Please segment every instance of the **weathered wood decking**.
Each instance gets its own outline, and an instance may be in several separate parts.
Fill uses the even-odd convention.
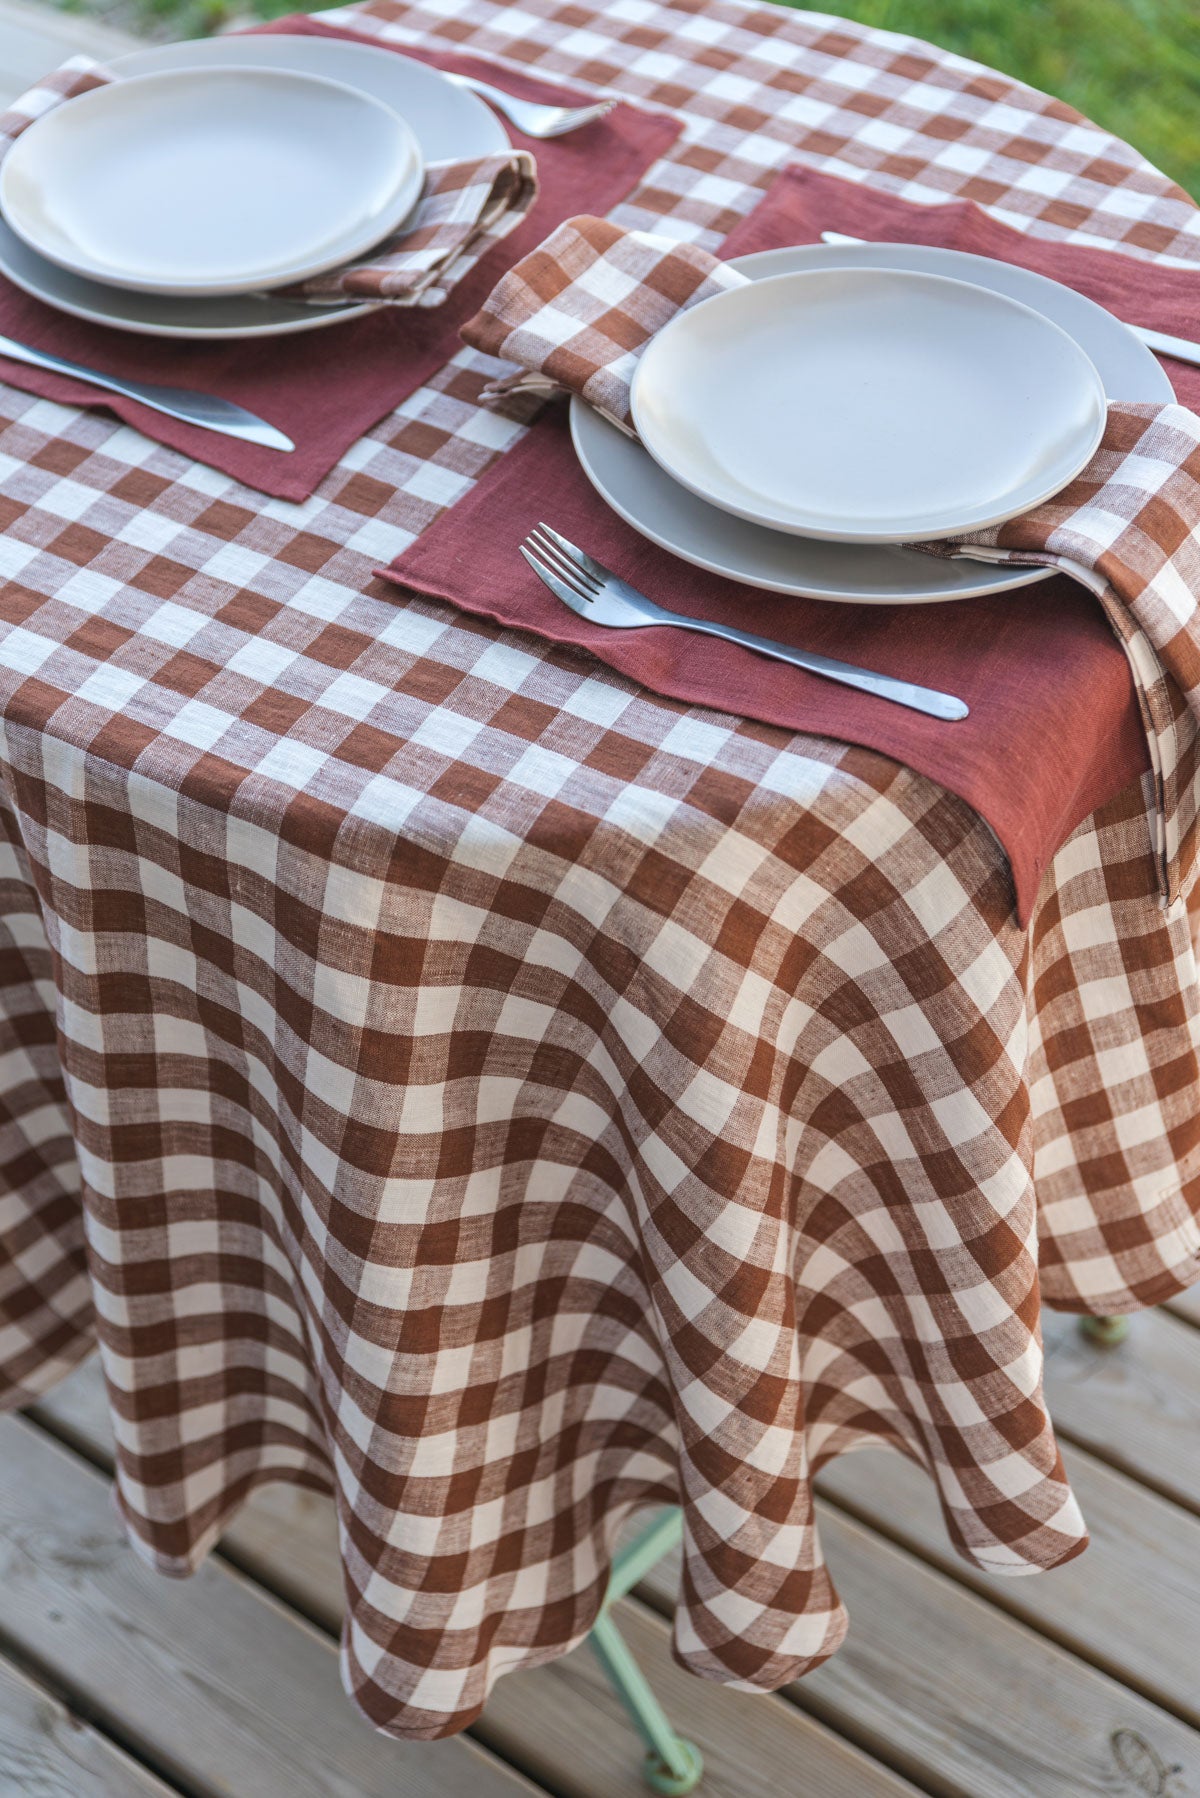
[[[666,1563],[621,1611],[621,1623],[681,1729],[703,1747],[712,1798],[1200,1798],[1200,1301],[1135,1318],[1131,1339],[1115,1351],[1089,1347],[1068,1320],[1052,1320],[1051,1398],[1073,1478],[1094,1535],[1089,1553],[1054,1575],[994,1580],[965,1567],[948,1547],[927,1480],[896,1457],[848,1458],[824,1481],[824,1542],[853,1621],[848,1645],[818,1674],[777,1697],[752,1697],[704,1685],[671,1664],[667,1644],[674,1571]],[[147,1572],[125,1545],[108,1497],[109,1427],[94,1363],[27,1416],[0,1420],[0,1792],[7,1798],[528,1798],[628,1798],[639,1791],[639,1751],[587,1648],[555,1666],[505,1679],[472,1737],[415,1748],[375,1736],[352,1712],[337,1683],[335,1640],[342,1602],[329,1503],[280,1486],[257,1496],[196,1579],[176,1584]]]

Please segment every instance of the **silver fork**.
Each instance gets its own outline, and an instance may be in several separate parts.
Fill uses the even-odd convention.
[[[540,139],[557,138],[603,117],[617,105],[615,97],[577,107],[566,107],[536,103],[515,97],[478,79],[461,74],[442,71],[445,79],[482,97],[526,135]]]
[[[736,643],[762,655],[803,668],[809,672],[948,722],[967,718],[970,708],[956,697],[873,672],[718,623],[677,614],[660,607],[544,523],[539,523],[520,546],[522,555],[554,595],[578,615],[595,624],[616,629],[674,626]]]

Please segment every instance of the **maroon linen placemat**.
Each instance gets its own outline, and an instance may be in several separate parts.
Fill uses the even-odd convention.
[[[846,605],[769,595],[696,569],[647,542],[611,512],[587,482],[570,448],[565,409],[559,405],[390,566],[384,577],[477,614],[586,650],[620,673],[663,695],[881,751],[963,797],[992,827],[1011,860],[1020,922],[1028,922],[1044,868],[1077,824],[1149,768],[1149,755],[1126,656],[1091,595],[1065,576],[991,598],[915,607]],[[1014,239],[1031,265],[1074,283],[1080,256],[1092,296],[1134,295],[1139,319],[1182,334],[1200,313],[1200,276],[1141,264],[1131,273],[1120,255],[1029,243],[970,207],[919,208],[807,171],[787,171],[724,245],[728,256],[816,239],[822,228],[878,237],[886,214],[895,238],[916,240],[909,216],[917,213],[924,240],[996,255]],[[520,540],[544,518],[659,602],[676,611],[714,619],[962,696],[972,708],[969,720],[947,725],[708,638],[663,628],[621,634],[588,625],[554,600],[516,553]]]
[[[556,406],[382,574],[391,581],[551,640],[585,649],[618,672],[659,694],[881,751],[960,795],[993,827],[1011,861],[1021,922],[1027,922],[1044,868],[1074,827],[1148,768],[1149,757],[1128,664],[1095,599],[1065,576],[996,597],[924,606],[862,606],[781,597],[736,584],[686,564],[641,537],[608,509],[582,473],[570,445],[565,407]],[[543,518],[658,602],[678,612],[721,621],[795,645],[959,695],[972,707],[969,719],[948,725],[716,640],[663,627],[622,633],[590,625],[557,602],[517,554],[517,544]]]
[[[541,193],[529,216],[467,275],[442,307],[422,310],[388,309],[317,333],[236,343],[183,342],[131,335],[60,314],[0,278],[0,333],[110,373],[218,394],[244,405],[287,433],[298,447],[288,455],[196,429],[85,384],[0,359],[0,379],[53,400],[111,410],[152,438],[276,497],[298,501],[310,495],[348,447],[442,367],[461,346],[459,327],[480,305],[500,275],[565,219],[582,210],[605,214],[621,201],[678,136],[680,122],[621,103],[604,119],[564,138],[539,143],[510,128],[513,143],[536,154]],[[447,70],[475,74],[523,98],[570,103],[589,96],[501,69],[481,59],[440,52],[429,56],[406,48],[403,53]],[[275,21],[267,30],[368,42],[362,33],[337,30],[301,16]]]

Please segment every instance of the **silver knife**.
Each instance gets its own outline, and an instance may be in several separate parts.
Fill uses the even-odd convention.
[[[1122,320],[1128,328],[1148,347],[1157,352],[1200,367],[1200,343],[1195,342]],[[831,231],[821,232],[821,241],[828,245],[856,245],[869,241]],[[878,247],[888,247],[885,243]]]
[[[132,399],[152,409],[196,427],[283,452],[294,452],[296,445],[287,435],[244,408],[223,398],[191,390],[129,380],[103,373],[0,335],[0,357],[52,372],[72,377]]]

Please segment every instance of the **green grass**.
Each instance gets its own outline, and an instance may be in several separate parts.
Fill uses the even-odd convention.
[[[1059,96],[1131,144],[1200,199],[1200,0],[842,0],[827,10],[942,45]],[[105,12],[116,21],[163,36],[200,35],[217,29],[248,10],[265,19],[304,6],[306,0],[61,0],[67,6]],[[313,7],[329,0],[308,0]]]
[[[1007,73],[1059,97],[1134,146],[1173,179],[1200,198],[1200,4],[1195,0],[841,0],[830,12],[928,40]]]

